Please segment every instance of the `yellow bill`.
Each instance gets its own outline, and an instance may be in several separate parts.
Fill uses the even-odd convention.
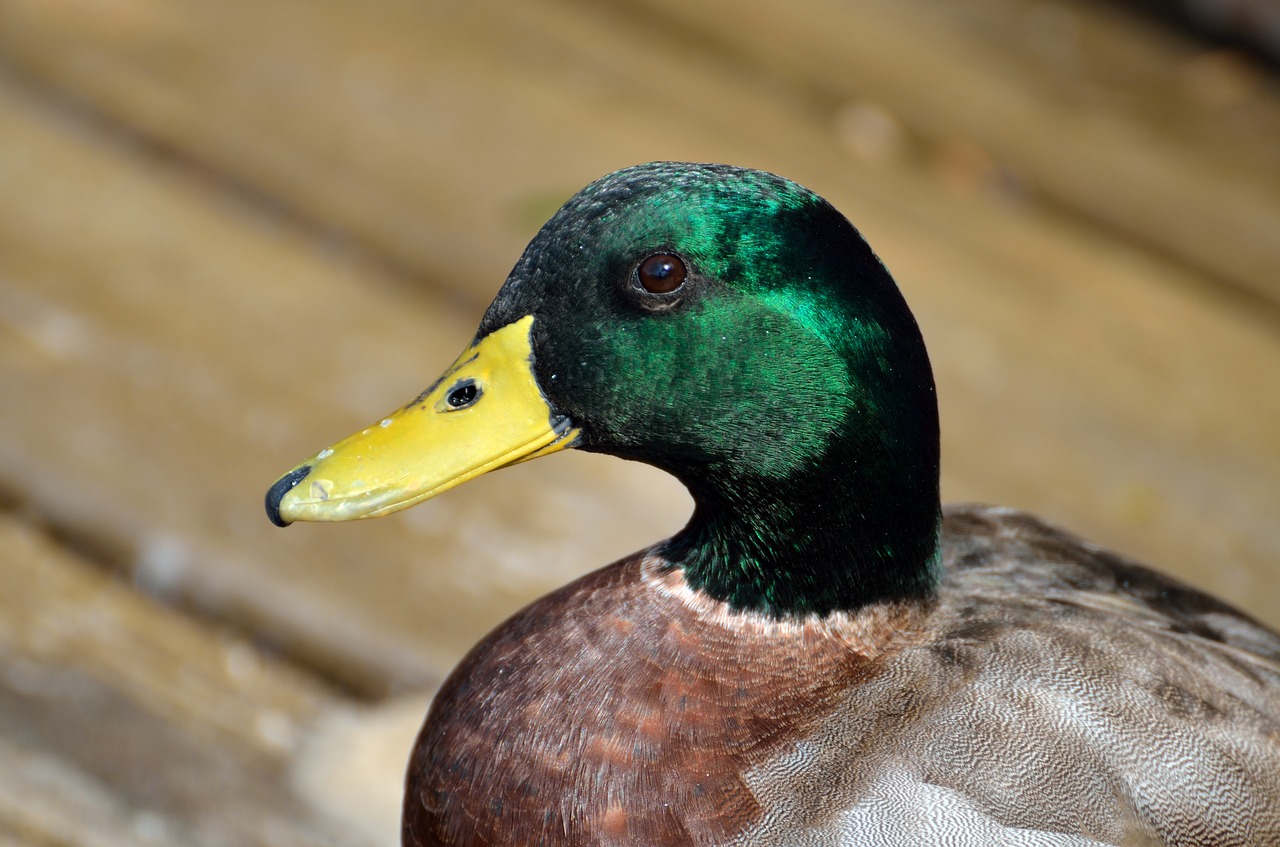
[[[572,446],[578,434],[567,418],[555,414],[541,393],[532,370],[531,331],[535,317],[530,315],[499,329],[466,350],[432,387],[409,404],[369,427],[325,449],[280,478],[266,494],[268,517],[280,527],[295,521],[339,521],[378,516],[398,511],[492,470]]]

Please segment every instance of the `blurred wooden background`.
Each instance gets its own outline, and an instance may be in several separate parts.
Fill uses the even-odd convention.
[[[860,227],[896,276],[923,325],[939,378],[944,430],[944,495],[1022,506],[1210,589],[1276,625],[1280,617],[1280,84],[1264,62],[1103,2],[1024,0],[701,0],[446,2],[442,0],[0,0],[0,845],[394,844],[403,760],[429,691],[473,641],[532,597],[680,527],[689,505],[681,489],[651,470],[599,457],[564,455],[496,474],[394,518],[351,525],[271,528],[260,505],[266,486],[293,463],[414,396],[460,349],[527,239],[562,200],[603,172],[653,158],[726,161],[780,172],[826,195]]]

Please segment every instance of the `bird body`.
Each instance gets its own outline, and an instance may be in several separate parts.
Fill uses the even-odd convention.
[[[784,621],[733,609],[691,589],[660,555],[650,551],[599,570],[534,604],[495,631],[464,660],[438,695],[410,763],[405,815],[408,844],[1058,845],[1119,844],[1280,844],[1280,722],[1280,639],[1192,589],[1083,543],[1020,512],[982,507],[951,507],[944,523],[944,579],[934,602],[878,605],[856,613]]]
[[[490,470],[571,447],[647,462],[676,475],[695,497],[695,514],[677,535],[543,597],[499,627],[469,653],[437,694],[409,762],[403,821],[404,845],[762,845],[1197,845],[1280,845],[1280,634],[1202,593],[1010,509],[939,506],[938,423],[932,376],[918,328],[888,273],[850,223],[818,196],[777,176],[725,166],[656,162],[607,175],[572,198],[534,238],[482,320],[475,341],[440,378],[405,407],[289,471],[267,494],[271,520],[343,520],[394,512]]]

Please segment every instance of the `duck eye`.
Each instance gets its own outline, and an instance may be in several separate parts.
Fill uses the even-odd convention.
[[[672,254],[658,253],[650,256],[641,262],[637,269],[637,278],[642,288],[649,293],[658,294],[667,294],[681,287],[688,275],[684,262],[678,257]]]
[[[481,393],[473,381],[468,380],[452,388],[446,396],[445,401],[452,411],[464,408],[474,403]]]

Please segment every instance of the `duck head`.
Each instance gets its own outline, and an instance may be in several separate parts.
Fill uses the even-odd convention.
[[[345,520],[392,513],[493,469],[572,447],[645,462],[672,473],[688,487],[697,505],[689,525],[656,549],[673,568],[681,568],[690,585],[732,605],[778,616],[824,614],[873,602],[925,597],[936,584],[939,526],[937,409],[931,370],[917,324],[887,271],[850,222],[818,195],[773,174],[719,165],[654,162],[609,174],[570,199],[534,237],[482,319],[474,341],[437,381],[410,403],[289,471],[268,492],[267,509],[272,521]]]

